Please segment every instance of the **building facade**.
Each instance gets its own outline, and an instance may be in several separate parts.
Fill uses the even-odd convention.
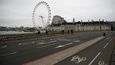
[[[86,22],[81,22],[83,21],[75,22],[76,21],[72,22],[67,22],[64,20],[65,19],[60,16],[54,16],[53,21],[52,19],[52,24],[46,28],[50,31],[55,31],[59,32],[62,31],[67,32],[74,31],[72,32],[86,31],[107,31],[111,30],[111,26],[112,25],[108,24],[107,20],[106,22],[104,21],[102,21],[98,20],[100,21],[94,21],[88,22],[90,21]]]

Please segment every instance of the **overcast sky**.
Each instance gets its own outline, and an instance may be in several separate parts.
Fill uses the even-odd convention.
[[[103,19],[111,21],[115,21],[115,0],[43,0],[45,1],[50,5],[51,9],[51,14],[52,12],[51,16],[53,17],[55,15],[59,15],[63,17],[66,21],[71,22],[73,17],[76,21],[83,20],[83,21],[92,20],[90,19],[96,20]],[[32,19],[32,12],[36,4],[42,0],[0,0],[0,26],[14,26],[12,27],[17,26],[33,26]],[[45,9],[39,8],[38,9],[42,10],[40,11],[43,12],[47,12],[47,11],[41,11],[44,10]]]

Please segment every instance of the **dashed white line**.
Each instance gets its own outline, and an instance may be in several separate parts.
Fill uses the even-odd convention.
[[[111,38],[111,40],[102,48],[106,48],[112,40]]]
[[[73,41],[76,42],[80,42],[80,40],[76,40],[78,41]]]
[[[59,48],[64,47],[73,43],[69,43],[64,45],[59,45],[54,48]]]
[[[6,48],[8,46],[6,45],[5,45],[1,48]]]
[[[61,39],[59,38],[56,40],[61,41],[71,41],[68,39]]]
[[[32,43],[35,43],[33,40]]]
[[[39,44],[46,44],[43,42],[38,42],[40,43],[36,43]]]
[[[48,44],[58,42],[56,41],[51,41],[49,42],[45,42],[47,43],[42,42],[36,43],[39,44]]]
[[[12,52],[12,53],[0,55],[1,56],[6,56],[16,54],[18,52]]]
[[[100,51],[93,59],[88,65],[92,65],[92,64],[97,58],[101,53]]]
[[[109,44],[109,41],[108,43],[102,48],[106,48]]]
[[[18,45],[22,45],[22,43],[18,43]]]
[[[52,39],[51,39],[49,40],[54,40]]]
[[[41,48],[53,45],[58,44],[60,43],[54,43],[52,44],[51,44],[43,46],[38,47],[36,48]]]
[[[46,42],[49,43],[53,43],[58,41],[53,40],[55,41]]]

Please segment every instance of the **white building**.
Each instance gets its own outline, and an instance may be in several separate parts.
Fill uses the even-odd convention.
[[[50,26],[49,25],[47,29],[50,31],[55,31],[59,32],[62,31],[67,32],[71,31],[75,32],[82,31],[106,31],[111,30],[111,26],[107,23],[109,22],[99,21],[101,20],[97,21],[89,22],[90,21],[86,22],[79,22],[81,21],[77,22],[67,22],[64,20],[65,19],[60,16],[57,16],[57,15],[53,17],[52,24]]]

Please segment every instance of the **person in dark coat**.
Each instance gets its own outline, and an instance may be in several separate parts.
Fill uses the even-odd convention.
[[[104,36],[107,34],[103,33],[103,37]]]
[[[47,36],[48,32],[46,29],[46,34]]]

